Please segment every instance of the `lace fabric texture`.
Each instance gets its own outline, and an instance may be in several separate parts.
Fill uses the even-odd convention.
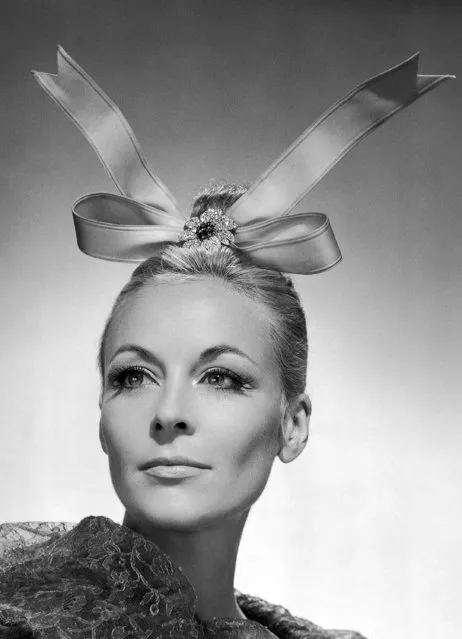
[[[179,567],[153,543],[124,526],[118,525],[106,517],[91,517],[84,518],[79,524],[59,522],[33,522],[0,525],[0,639],[7,639],[130,639],[269,639],[274,636],[280,639],[362,639],[361,635],[348,631],[327,631],[308,621],[294,616],[284,608],[236,591],[237,602],[248,619],[216,618],[203,622],[194,614],[196,597],[193,587]]]

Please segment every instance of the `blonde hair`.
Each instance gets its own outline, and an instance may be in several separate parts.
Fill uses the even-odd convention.
[[[259,267],[244,253],[227,247],[211,252],[198,248],[184,248],[177,244],[168,244],[160,254],[147,259],[136,268],[129,281],[120,292],[114,304],[101,336],[98,358],[98,364],[102,379],[104,375],[104,348],[113,318],[122,306],[129,302],[131,296],[145,286],[163,282],[180,282],[211,278],[221,281],[235,291],[263,305],[269,312],[271,327],[270,331],[280,372],[281,383],[285,401],[289,401],[305,391],[308,348],[305,315],[298,295],[293,286],[291,279],[278,271]],[[222,185],[207,188],[197,196],[193,205],[192,216],[198,216],[210,207],[226,210],[245,192],[246,188],[235,185]]]

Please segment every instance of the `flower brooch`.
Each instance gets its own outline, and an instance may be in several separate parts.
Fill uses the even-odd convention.
[[[219,249],[222,245],[229,246],[233,243],[234,238],[234,234],[237,228],[237,224],[234,220],[223,213],[220,209],[214,208],[209,208],[199,216],[190,218],[184,225],[184,229],[179,239],[185,248],[201,247],[207,250],[214,250]]]

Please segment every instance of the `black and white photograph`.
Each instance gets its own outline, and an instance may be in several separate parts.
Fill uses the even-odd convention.
[[[0,639],[460,639],[462,631],[462,38],[462,3],[438,0],[285,0],[4,0],[0,7],[0,349]]]

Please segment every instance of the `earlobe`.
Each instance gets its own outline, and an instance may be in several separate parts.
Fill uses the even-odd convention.
[[[311,413],[311,402],[308,394],[302,394],[287,407],[283,418],[281,438],[281,446],[278,455],[279,459],[284,463],[289,463],[298,457],[304,449],[308,440],[309,434],[309,424]]]

